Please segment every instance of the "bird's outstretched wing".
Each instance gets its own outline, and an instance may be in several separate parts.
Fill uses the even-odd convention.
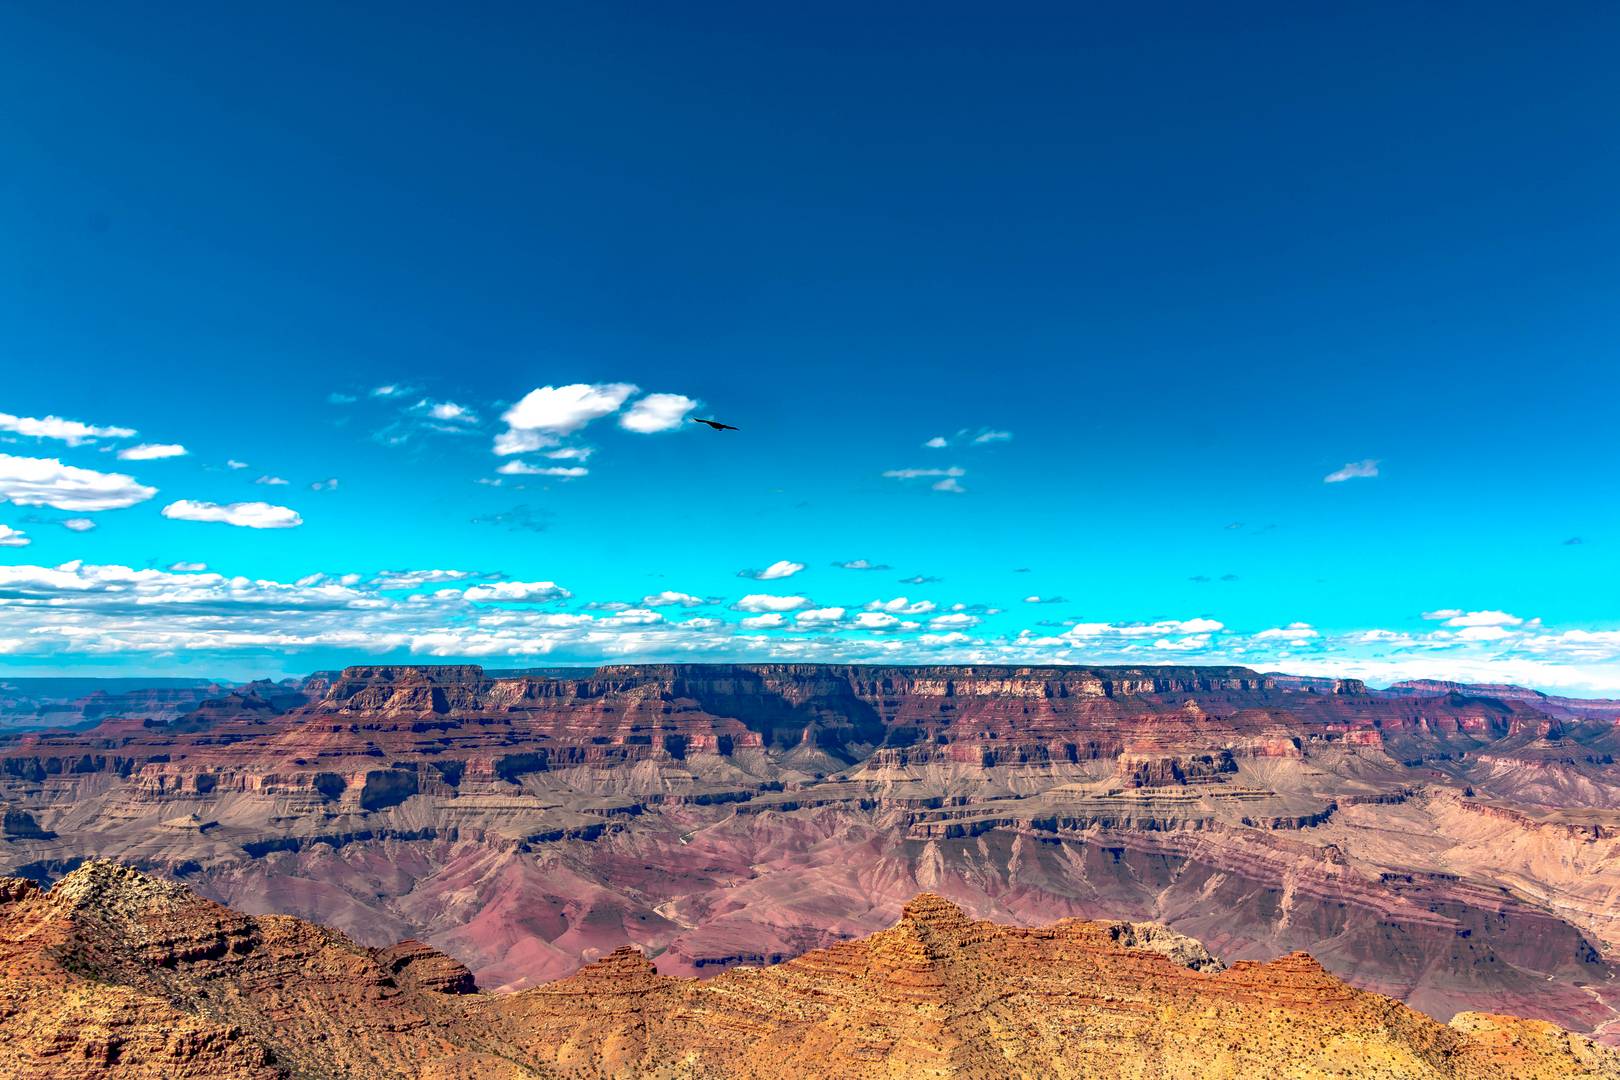
[[[708,419],[696,418],[691,418],[693,422],[704,424],[717,431],[726,430],[736,431],[741,430],[731,425]]]

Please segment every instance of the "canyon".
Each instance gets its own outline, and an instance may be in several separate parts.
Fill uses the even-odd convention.
[[[38,1080],[275,1080],[303,1076],[485,1080],[525,1077],[780,1078],[903,1076],[1060,1078],[1318,1076],[1542,1080],[1620,1078],[1620,1053],[1542,1022],[1470,1011],[1443,1025],[1387,997],[1351,988],[1303,953],[1226,966],[1196,942],[1156,924],[1070,919],[1036,929],[977,921],[937,894],[911,898],[892,927],[769,967],[739,967],[709,980],[664,976],[634,947],[622,946],[564,979],[513,994],[480,994],[468,968],[416,941],[373,949],[293,917],[243,915],[125,866],[96,860],[71,872],[46,893],[29,879],[0,878],[0,1075]]]
[[[540,1001],[610,974],[670,1002],[772,978],[791,988],[796,957],[835,956],[905,921],[917,894],[940,896],[964,925],[1046,926],[1061,919],[1163,924],[1238,971],[1348,983],[1444,1022],[1488,1012],[1546,1020],[1605,1044],[1620,1041],[1620,772],[1620,707],[1501,687],[1427,683],[1372,690],[1354,680],[1296,678],[1233,667],[903,667],[733,664],[487,671],[475,666],[356,666],[287,684],[249,683],[186,704],[135,701],[79,730],[57,727],[0,736],[0,872],[48,886],[111,858],[253,917],[292,916],[345,935],[355,950],[385,950],[411,938],[441,978]],[[661,1061],[650,1027],[622,1043]],[[990,1034],[950,1035],[979,1054]],[[755,1067],[728,1058],[713,1068],[738,1076]],[[598,1048],[580,1058],[612,1072]]]

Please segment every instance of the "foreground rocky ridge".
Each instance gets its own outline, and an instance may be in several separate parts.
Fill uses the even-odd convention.
[[[465,967],[417,943],[372,950],[300,919],[239,914],[124,866],[92,861],[44,892],[24,879],[0,879],[0,1076],[46,1078],[271,1078],[339,1075],[358,1078],[655,1077],[1186,1077],[1620,1078],[1620,1054],[1542,1022],[1465,1013],[1446,1026],[1382,996],[1352,989],[1303,954],[1225,968],[1196,943],[1156,925],[1071,920],[1029,930],[970,920],[955,904],[926,893],[907,903],[895,927],[766,969],[741,968],[705,981],[660,976],[638,951],[624,947],[561,981],[509,995],[478,994]]]
[[[667,665],[495,673],[472,667],[359,667],[314,676],[300,688],[249,685],[176,718],[123,718],[83,732],[35,732],[0,740],[0,870],[50,882],[95,855],[129,861],[245,910],[301,915],[376,947],[414,936],[464,962],[488,988],[519,988],[563,976],[629,942],[642,948],[666,975],[709,975],[738,964],[772,963],[887,927],[916,892],[946,893],[975,915],[1032,924],[1070,916],[1164,922],[1235,960],[1276,958],[1303,948],[1354,984],[1398,997],[1440,1018],[1480,1007],[1549,1019],[1605,1040],[1620,1037],[1614,957],[1620,950],[1620,788],[1614,716],[1498,689],[1437,685],[1371,693],[1354,680],[1302,680],[1233,668],[834,667],[802,665]]]

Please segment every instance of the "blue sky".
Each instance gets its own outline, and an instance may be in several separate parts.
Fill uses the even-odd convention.
[[[1616,501],[1620,148],[1611,137],[1620,13],[1596,4],[1302,12],[1297,5],[1169,6],[1146,13],[1059,5],[821,5],[796,13],[771,5],[491,5],[470,11],[285,5],[270,13],[21,4],[0,15],[0,146],[0,526],[0,673],[282,674],[373,658],[475,659],[493,666],[662,658],[1211,662],[1390,679],[1426,674],[1620,693],[1620,501]],[[683,420],[714,415],[744,430],[718,434]],[[805,567],[764,581],[737,575],[780,563]]]

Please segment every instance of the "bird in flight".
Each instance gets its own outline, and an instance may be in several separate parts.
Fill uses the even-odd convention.
[[[704,424],[717,431],[729,430],[734,431],[741,430],[733,426],[718,421],[707,419],[695,418],[689,418],[694,422]]]

